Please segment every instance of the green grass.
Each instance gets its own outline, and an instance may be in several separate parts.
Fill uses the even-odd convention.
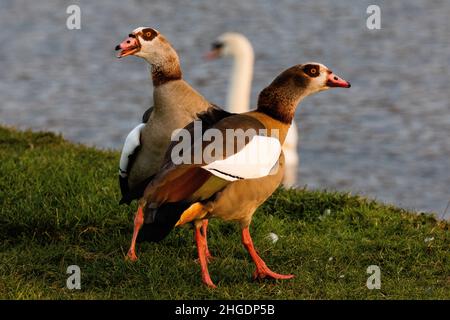
[[[200,270],[195,260],[196,252],[191,230],[187,228],[176,229],[161,244],[145,243],[137,250],[141,260],[134,264],[124,260],[132,233],[132,223],[135,207],[118,206],[119,194],[116,176],[117,172],[118,152],[102,151],[71,143],[51,133],[20,132],[0,126],[0,168],[2,176],[0,180],[0,298],[9,299],[290,299],[450,299],[449,224],[430,215],[417,215],[392,206],[388,206],[350,194],[301,190],[278,190],[255,214],[251,229],[255,244],[266,263],[276,272],[296,274],[293,280],[253,282],[250,277],[255,267],[240,242],[238,225],[212,220],[209,234],[209,245],[215,259],[210,265],[211,278],[219,287],[215,290],[206,289],[201,283]],[[82,290],[66,289],[67,267],[73,264],[81,266]],[[369,265],[378,265],[381,269],[382,290],[369,290],[366,286],[367,275],[366,270]],[[279,235],[279,241],[273,244],[266,237],[271,231]]]

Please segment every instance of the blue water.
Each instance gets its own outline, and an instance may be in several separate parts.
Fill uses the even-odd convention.
[[[294,0],[268,1],[255,0],[207,1],[112,1],[0,0],[0,123],[24,128],[43,129],[62,133],[68,139],[104,148],[120,148],[125,135],[139,120],[142,113],[151,103],[151,88],[146,64],[138,58],[115,59],[113,48],[135,27],[143,25],[153,26],[165,34],[180,54],[185,78],[214,103],[224,105],[231,61],[204,62],[201,57],[215,38],[224,31],[243,32],[254,45],[256,60],[252,99],[254,104],[258,92],[286,67],[311,60],[322,62],[353,84],[351,90],[334,90],[306,99],[297,115],[297,122],[300,128],[300,156],[299,185],[313,188],[347,190],[416,210],[432,211],[441,217],[450,197],[450,1],[403,0],[389,1],[372,1]],[[81,8],[81,30],[67,30],[66,25],[66,9],[68,4],[79,4]],[[367,30],[366,25],[366,9],[369,4],[378,4],[381,8],[381,30]]]

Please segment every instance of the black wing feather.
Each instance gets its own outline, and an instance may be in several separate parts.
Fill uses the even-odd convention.
[[[158,208],[153,222],[149,223],[144,223],[138,235],[137,242],[139,243],[145,241],[158,242],[165,238],[170,232],[172,230],[179,219],[183,212],[189,208],[191,204],[184,202],[179,202],[175,203],[168,203],[164,204]],[[152,214],[153,213],[145,211],[144,215]],[[153,209],[147,209],[151,211]]]
[[[152,105],[150,108],[145,111],[142,117],[142,121],[143,123],[147,123],[154,109],[154,108]]]

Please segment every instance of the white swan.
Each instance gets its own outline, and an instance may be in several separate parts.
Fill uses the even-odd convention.
[[[229,56],[233,58],[233,66],[230,78],[229,87],[226,105],[229,111],[236,113],[241,113],[249,111],[250,107],[251,84],[253,76],[254,54],[252,46],[247,38],[243,35],[239,33],[227,32],[218,37],[216,41],[212,44],[212,50],[205,56],[209,59]],[[297,150],[297,145],[298,137],[296,125],[294,121],[291,126],[283,146],[286,162],[285,175],[283,179],[283,184],[289,187],[294,186],[296,182],[298,164],[299,160]]]

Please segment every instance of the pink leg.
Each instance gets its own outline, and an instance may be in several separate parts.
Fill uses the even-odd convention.
[[[206,258],[209,263],[213,258],[213,257],[210,252],[208,247],[207,240],[207,229],[209,221],[207,219],[203,219],[205,220],[202,220],[202,233],[204,237],[205,241],[206,250],[205,251]]]
[[[201,268],[202,280],[208,287],[212,288],[216,288],[210,277],[207,266],[206,251],[206,238],[202,234],[200,228],[196,228],[195,231],[195,237],[197,245],[199,260]]]
[[[255,280],[256,279],[268,278],[277,279],[289,279],[295,276],[290,274],[288,275],[284,275],[276,273],[270,270],[262,259],[260,258],[255,249],[249,231],[249,227],[247,227],[242,230],[242,242],[252,258],[256,266],[256,270],[253,276]]]
[[[139,206],[135,216],[134,223],[134,228],[132,240],[130,248],[127,254],[127,259],[132,260],[130,261],[135,261],[138,259],[136,255],[135,249],[137,236],[142,226],[144,221],[144,217],[142,208],[143,207]]]

